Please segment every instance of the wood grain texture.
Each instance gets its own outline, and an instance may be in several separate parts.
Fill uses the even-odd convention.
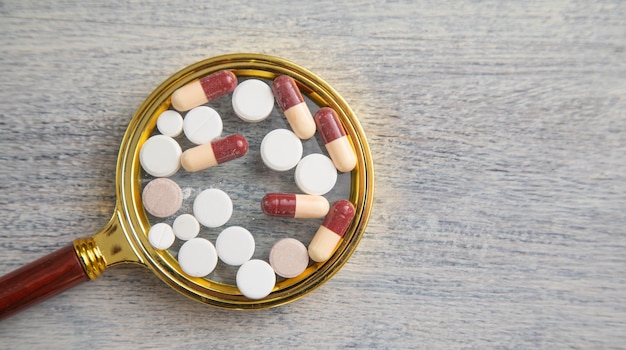
[[[147,270],[129,266],[112,269],[96,279],[0,323],[1,349],[96,348],[347,348],[622,348],[626,342],[626,89],[626,5],[621,1],[438,2],[418,1],[299,2],[115,1],[0,1],[0,276],[103,227],[114,208],[114,173],[118,147],[130,116],[152,89],[178,69],[204,58],[231,52],[260,52],[293,60],[322,76],[347,100],[359,116],[372,148],[377,176],[374,210],[365,236],[349,263],[330,281],[309,296],[284,307],[254,312],[233,312],[206,307],[178,295]]]
[[[0,321],[26,308],[46,300],[89,279],[76,253],[74,246],[71,244],[43,257],[4,276],[0,277]]]

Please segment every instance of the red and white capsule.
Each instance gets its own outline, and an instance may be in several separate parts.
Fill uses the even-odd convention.
[[[355,209],[352,203],[347,200],[339,200],[332,205],[322,224],[313,239],[309,245],[308,250],[309,255],[312,260],[318,262],[323,262],[329,259],[335,250],[340,240],[343,238],[355,215]]]
[[[209,143],[200,145],[189,149],[182,153],[181,158],[181,164],[184,169],[189,172],[193,172],[201,170],[239,158],[246,154],[248,150],[248,143],[244,136],[239,134],[235,134],[219,139]]]
[[[325,107],[318,110],[314,118],[318,130],[329,154],[336,168],[341,172],[347,172],[353,170],[357,163],[356,155],[349,141],[345,131],[336,113],[332,108]]]
[[[325,216],[329,210],[329,202],[324,196],[298,194],[278,193],[268,193],[262,199],[261,204],[261,208],[264,213],[269,216],[295,218],[320,218]]]
[[[283,75],[276,78],[273,83],[272,89],[278,105],[283,112],[293,132],[301,139],[309,139],[315,134],[316,128],[312,115],[299,90],[293,78]]]
[[[171,103],[174,108],[179,111],[186,111],[211,101],[221,96],[231,92],[237,87],[237,78],[233,72],[226,70],[221,70],[199,79],[180,88],[173,93],[171,99]]]

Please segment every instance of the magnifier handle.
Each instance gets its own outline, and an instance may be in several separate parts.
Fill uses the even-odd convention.
[[[47,299],[89,279],[77,255],[74,245],[70,245],[56,251],[10,273],[0,278],[0,320],[8,317],[28,307]]]

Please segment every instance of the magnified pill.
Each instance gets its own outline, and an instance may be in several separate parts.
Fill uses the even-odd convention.
[[[251,233],[245,228],[238,226],[233,226],[225,229],[218,235],[215,246],[219,257],[226,264],[234,266],[240,266],[250,259],[254,253],[255,249],[255,241]]]
[[[269,261],[276,274],[282,277],[291,278],[298,276],[305,270],[309,262],[309,256],[306,247],[298,240],[291,238],[283,238],[274,244],[270,252]]]
[[[172,106],[179,111],[186,111],[211,101],[234,90],[237,85],[237,78],[233,72],[226,70],[222,70],[201,78],[180,88],[173,93],[171,99]]]
[[[286,171],[296,166],[302,157],[303,149],[301,140],[292,132],[286,129],[275,129],[268,133],[262,140],[260,148],[261,157],[265,165],[274,170],[279,171]]]
[[[337,246],[340,240],[345,234],[355,215],[355,209],[352,203],[347,200],[339,200],[332,205],[329,212],[309,245],[308,250],[310,258],[317,262],[323,262],[329,259]]]
[[[207,189],[203,191],[195,198],[193,206],[193,212],[198,222],[207,227],[212,228],[218,227],[223,225],[229,220],[232,215],[233,209],[233,205],[229,196],[221,190],[217,189]]]
[[[182,240],[189,240],[196,237],[200,230],[200,224],[194,216],[190,214],[182,214],[175,219],[172,226],[174,234],[178,238]]]
[[[149,182],[144,188],[142,195],[142,202],[145,210],[152,215],[156,217],[163,218],[173,215],[180,209],[183,199],[183,194],[181,189],[177,183],[167,178],[158,178]]]
[[[187,275],[194,277],[203,277],[211,273],[216,267],[218,258],[216,250],[212,243],[205,239],[201,238],[194,238],[184,243],[179,250],[178,255],[178,261],[181,268]]]
[[[250,79],[242,82],[234,90],[232,98],[232,105],[235,112],[241,119],[247,122],[259,122],[266,119],[272,111],[274,106],[274,97],[271,88],[263,81],[256,79]]]
[[[154,135],[147,140],[142,146],[140,152],[140,163],[143,169],[149,174],[156,177],[168,177],[176,173],[180,167],[180,160],[182,152],[180,145],[171,137],[163,135]]]
[[[158,223],[151,227],[148,233],[148,239],[152,247],[156,249],[163,250],[170,248],[174,242],[175,238],[174,234],[171,227],[165,223]]]
[[[177,111],[171,110],[167,110],[162,112],[157,119],[157,128],[162,135],[168,136],[173,138],[178,136],[182,133],[183,129],[183,119],[181,115]]]
[[[246,262],[239,268],[236,277],[236,285],[243,295],[251,299],[261,299],[270,294],[274,287],[276,282],[276,276],[271,266],[265,261],[257,259],[253,259]]]
[[[324,196],[298,194],[278,193],[265,194],[261,201],[261,208],[264,213],[269,216],[296,218],[319,218],[323,217],[328,213],[329,207],[329,202]]]
[[[239,134],[235,134],[213,141],[212,142],[194,147],[183,152],[180,161],[183,168],[189,172],[193,172],[201,170],[241,157],[247,153],[248,149],[248,143],[244,136]]]
[[[329,192],[334,187],[337,180],[337,171],[331,159],[319,153],[315,153],[304,157],[297,165],[294,176],[295,177],[295,181],[300,190],[307,194],[316,195],[323,195]]]
[[[356,155],[349,141],[345,131],[336,113],[332,108],[324,107],[319,110],[315,115],[314,120],[327,150],[336,168],[341,172],[347,172],[352,170],[356,166],[357,160]]]
[[[309,139],[315,134],[316,126],[311,113],[302,96],[293,78],[283,75],[276,78],[273,83],[272,89],[278,105],[283,112],[290,126],[295,134],[302,139]]]
[[[185,116],[183,125],[185,136],[193,143],[199,145],[207,143],[217,138],[221,135],[223,128],[222,120],[217,111],[212,108],[205,106],[199,106],[189,111]]]

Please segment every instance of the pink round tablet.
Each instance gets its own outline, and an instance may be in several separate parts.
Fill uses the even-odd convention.
[[[307,268],[309,261],[309,257],[307,249],[300,241],[292,238],[283,238],[274,244],[270,252],[269,260],[270,264],[277,275],[287,278],[295,277],[299,275]]]
[[[144,188],[142,195],[142,199],[145,210],[152,215],[156,217],[162,218],[170,216],[176,213],[181,207],[183,199],[183,194],[181,189],[177,183],[167,178],[158,178],[149,182]]]

